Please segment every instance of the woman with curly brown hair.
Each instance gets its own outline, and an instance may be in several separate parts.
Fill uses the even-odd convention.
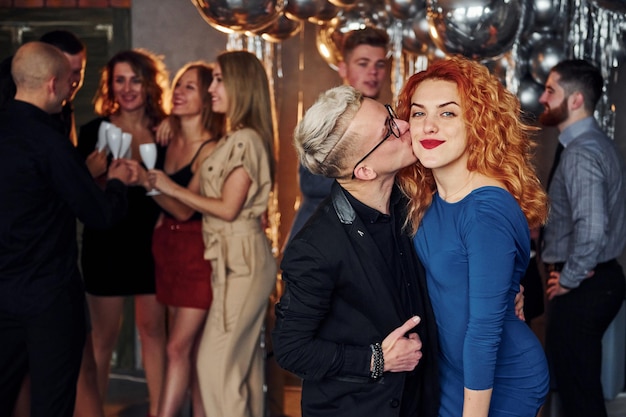
[[[439,356],[442,395],[439,415],[456,417],[535,416],[545,400],[549,386],[548,368],[542,346],[528,326],[515,316],[514,299],[530,258],[530,228],[544,223],[548,210],[547,199],[531,163],[533,145],[528,134],[534,129],[521,121],[519,100],[480,64],[464,58],[455,57],[433,63],[426,70],[411,76],[399,96],[398,115],[409,122],[414,152],[418,159],[416,164],[405,169],[398,177],[401,187],[410,199],[406,226],[412,233],[415,248],[426,269],[428,287],[437,323],[440,347]]]
[[[128,187],[128,214],[113,228],[105,230],[84,228],[81,262],[91,317],[93,344],[98,376],[98,385],[102,399],[106,396],[111,359],[119,334],[125,296],[134,296],[135,320],[141,342],[141,350],[149,394],[150,415],[156,415],[164,377],[166,336],[165,331],[165,307],[156,300],[154,263],[151,246],[153,230],[161,209],[146,192],[142,185]],[[166,115],[164,107],[164,95],[168,87],[168,74],[160,58],[148,51],[141,49],[120,51],[110,59],[102,70],[99,88],[94,99],[96,113],[100,116],[81,127],[77,148],[85,159],[96,147],[100,125],[106,121],[133,135],[129,153],[123,156],[141,162],[139,144],[154,142],[154,129]]]

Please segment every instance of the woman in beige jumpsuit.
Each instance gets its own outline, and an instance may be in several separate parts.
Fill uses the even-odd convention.
[[[204,160],[188,188],[179,187],[159,171],[150,171],[150,181],[154,187],[203,213],[204,257],[212,262],[213,272],[212,281],[213,301],[200,344],[197,363],[202,398],[207,417],[262,417],[264,413],[264,360],[259,341],[269,297],[275,285],[277,266],[261,223],[261,217],[267,209],[274,171],[273,148],[273,120],[268,80],[263,66],[253,54],[243,51],[228,51],[218,56],[210,89],[213,113],[226,113],[228,124],[227,134],[218,144],[212,154]]]

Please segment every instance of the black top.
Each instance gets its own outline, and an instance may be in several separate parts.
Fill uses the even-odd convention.
[[[83,232],[81,263],[85,287],[89,294],[102,296],[119,296],[155,293],[154,262],[151,246],[153,230],[161,209],[140,185],[127,187],[128,209],[127,214],[114,227],[104,230],[85,225]],[[81,127],[77,148],[84,158],[95,149],[100,123],[106,119],[98,118]],[[159,148],[158,159],[162,159],[164,155],[163,148]]]
[[[191,167],[198,156],[202,148],[207,144],[218,139],[208,139],[202,143],[189,163],[181,168],[177,171],[171,174],[168,173],[168,176],[176,183],[181,186],[186,187],[189,183],[193,177],[194,173],[192,172]],[[189,220],[202,220],[202,213],[196,211]],[[156,168],[159,169],[164,170],[164,162],[165,158],[157,163]],[[171,218],[173,216],[165,210],[162,212],[167,216]]]
[[[124,215],[127,203],[125,185],[117,180],[107,181],[104,191],[95,184],[83,160],[67,138],[55,118],[27,102],[12,100],[0,114],[0,311],[17,314],[35,314],[43,311],[60,291],[71,285],[81,285],[77,263],[76,218],[90,227],[99,228],[110,227]]]
[[[398,301],[402,306],[408,317],[414,315],[425,317],[425,308],[419,301],[420,293],[413,293],[416,289],[414,284],[418,265],[414,263],[414,252],[402,230],[402,219],[399,215],[401,207],[401,195],[395,188],[390,201],[390,214],[385,214],[362,203],[351,195],[348,191],[343,190],[358,216],[374,240],[391,273],[388,278],[395,284],[398,296]],[[419,372],[423,369],[419,367],[406,375],[404,387],[404,393],[402,397],[400,416],[417,416],[421,400],[421,393],[420,386],[422,378]],[[417,329],[422,341],[426,346],[428,335],[427,328],[422,326]]]

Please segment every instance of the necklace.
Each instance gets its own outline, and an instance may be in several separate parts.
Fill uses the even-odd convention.
[[[473,173],[470,173],[470,174],[467,181],[458,189],[452,193],[446,194],[445,198],[440,191],[440,195],[441,197],[444,201],[449,202],[455,202],[461,200],[454,200],[453,197],[454,197],[463,191],[471,183],[474,177]]]

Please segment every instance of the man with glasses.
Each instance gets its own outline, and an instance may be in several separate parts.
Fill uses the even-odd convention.
[[[390,106],[384,106],[349,86],[341,86],[326,91],[308,111],[296,129],[294,137],[302,165],[312,172],[335,180],[330,194],[301,231],[288,245],[281,264],[286,289],[276,308],[277,323],[273,333],[274,353],[279,365],[302,378],[302,417],[329,415],[337,417],[370,415],[401,417],[407,416],[433,417],[437,415],[439,400],[437,372],[437,339],[435,325],[421,265],[415,254],[408,236],[403,233],[405,200],[395,185],[395,177],[399,170],[416,162],[407,123],[397,119]]]
[[[358,166],[379,147],[392,135],[397,138],[401,137],[400,129],[395,121],[398,117],[392,108],[388,103],[384,105],[388,112],[389,115],[386,121],[388,128],[388,132],[379,143],[375,146],[363,157],[355,164],[352,175],[352,179],[356,178],[355,172]]]
[[[350,85],[359,91],[366,97],[378,99],[386,76],[389,63],[388,56],[389,38],[385,30],[368,26],[362,29],[353,30],[347,33],[344,38],[341,51],[343,59],[339,64],[338,72],[345,85]],[[298,172],[300,188],[302,199],[293,221],[287,241],[287,244],[302,227],[313,213],[322,200],[328,196],[333,180],[322,176],[313,174],[300,164]]]
[[[345,85],[350,85],[358,90],[365,96],[375,99],[379,97],[385,79],[388,75],[389,59],[388,60],[389,37],[385,31],[371,26],[350,31],[344,36],[341,51],[342,59],[338,67],[338,73]],[[313,174],[301,164],[298,164],[298,181],[301,197],[298,208],[295,214],[285,245],[298,233],[319,205],[330,193],[333,179]],[[280,372],[274,372],[270,371],[268,375],[270,406],[270,415],[275,416],[282,415],[282,387],[284,383]],[[268,328],[273,328],[271,313]]]

